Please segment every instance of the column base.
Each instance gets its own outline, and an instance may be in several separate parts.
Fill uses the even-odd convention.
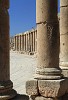
[[[63,77],[64,77],[68,78],[68,62],[61,62],[60,65],[60,69],[61,67]]]
[[[2,93],[0,93],[0,100],[8,100],[13,98],[17,95],[16,91],[12,89],[12,90],[7,91]]]
[[[61,70],[62,69],[54,68],[46,68],[40,69],[42,68],[37,68],[36,70],[35,79],[44,79],[42,80],[47,79],[47,80],[50,79],[60,79],[62,77]]]
[[[66,79],[61,79],[57,80],[38,80],[38,86],[40,95],[48,98],[50,97],[54,98],[58,97],[57,98],[62,96],[67,92],[68,88],[68,80]]]
[[[13,83],[9,80],[7,81],[0,81],[0,100],[8,100],[16,96],[17,94],[17,93],[13,88],[12,90],[13,86]]]
[[[29,95],[33,95],[37,96],[39,94],[38,91],[38,81],[35,79],[30,79],[32,80],[28,80],[26,83],[26,93]]]
[[[26,92],[29,95],[33,96],[33,98],[39,96],[45,97],[45,99],[33,99],[33,100],[46,100],[46,98],[59,98],[59,97],[62,97],[64,94],[68,92],[68,79],[58,79],[58,80],[31,80],[26,82]],[[58,99],[55,99],[55,100],[58,100]],[[47,100],[49,100],[49,99],[47,99]],[[51,100],[51,99],[50,99]]]

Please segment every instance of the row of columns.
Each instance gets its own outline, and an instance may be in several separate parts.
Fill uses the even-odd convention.
[[[22,53],[26,53],[30,54],[28,53],[33,54],[37,52],[37,30],[34,30],[30,32],[28,31],[24,33],[15,35],[14,38],[14,50],[17,51],[21,52]]]
[[[60,0],[60,33],[59,30],[58,13],[58,0],[36,0],[36,15],[37,33],[37,67],[35,75],[33,80],[28,80],[26,83],[26,92],[28,95],[32,95],[30,96],[30,100],[63,100],[67,100],[68,98],[64,99],[63,98],[62,96],[66,94],[64,93],[68,93],[68,60],[68,44],[67,46],[68,38],[68,0]],[[60,67],[59,65],[59,51],[60,53]],[[64,66],[66,70],[64,71],[63,72],[63,68]],[[62,69],[60,68],[61,65]]]

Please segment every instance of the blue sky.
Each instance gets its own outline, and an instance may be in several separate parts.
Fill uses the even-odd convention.
[[[9,11],[10,19],[10,34],[11,36],[16,34],[19,33],[26,31],[31,29],[31,28],[36,26],[36,0],[10,0],[10,7]]]

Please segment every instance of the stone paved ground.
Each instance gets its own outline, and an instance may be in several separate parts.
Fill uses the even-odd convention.
[[[14,89],[18,92],[16,93],[22,94],[26,94],[25,84],[27,80],[31,80],[29,79],[32,78],[35,72],[36,66],[36,57],[35,56],[31,56],[23,54],[16,53],[14,52],[10,52],[10,78],[12,81],[14,85]]]

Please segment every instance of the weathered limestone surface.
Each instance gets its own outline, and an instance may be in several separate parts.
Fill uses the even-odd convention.
[[[55,20],[57,19],[56,13],[57,15],[57,7],[56,9],[57,5],[57,0],[51,0],[53,1],[49,0],[40,0],[40,3],[39,0],[36,0],[36,23],[49,22],[50,21],[51,23],[52,19]]]
[[[34,79],[32,80],[30,80],[26,82],[26,93],[29,95],[38,95],[38,81]]]
[[[10,75],[9,60],[9,16],[8,12],[9,4],[9,0],[0,0],[0,100],[4,100],[14,97],[16,95],[16,91],[11,88],[13,88],[13,84],[10,80]]]
[[[63,73],[64,77],[68,77],[68,45],[67,47],[68,43],[68,0],[60,0],[60,66],[62,70],[62,75]]]
[[[32,97],[32,99],[29,100],[35,100],[37,96],[41,95],[41,96],[45,97],[45,99],[41,99],[44,100],[47,98],[49,98],[47,100],[48,100],[49,100],[50,97],[50,99],[53,98],[53,100],[60,100],[61,97],[66,93],[68,93],[68,80],[62,79],[58,80],[41,80],[35,81],[37,80],[31,80],[26,82],[26,92],[28,95],[32,95],[31,99]],[[41,100],[40,98],[41,97],[37,98],[37,99]]]
[[[39,80],[38,82],[39,92],[42,96],[47,97],[55,97],[53,98],[58,97],[59,97],[63,96],[66,92],[67,88],[67,84],[68,82],[64,79],[60,79],[62,80]]]
[[[36,15],[37,31],[37,60],[38,64],[37,65],[36,78],[41,79],[56,79],[61,77],[61,70],[59,68],[59,26],[57,14],[57,0],[53,1],[49,0],[50,1],[46,0],[40,0],[40,3],[39,0],[36,0]]]
[[[68,6],[68,0],[60,0],[60,6],[63,7]]]

